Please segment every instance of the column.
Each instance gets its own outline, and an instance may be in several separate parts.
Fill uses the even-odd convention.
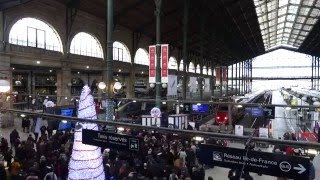
[[[156,17],[156,58],[157,56],[156,61],[156,107],[160,108],[161,106],[161,61],[161,43],[161,26],[160,19],[161,21],[160,15],[161,17],[161,12],[162,0],[155,0],[156,9],[155,13]]]
[[[241,72],[242,70],[242,75],[241,79],[242,89],[241,93],[243,96],[244,92],[244,67],[245,63],[246,62],[242,61],[242,67]]]
[[[212,74],[210,78],[211,82],[210,84],[211,86],[211,96],[214,97],[215,83],[216,85],[215,81],[214,70],[215,70],[213,66],[211,66],[211,70]],[[212,65],[212,64],[213,63],[209,64]]]
[[[57,105],[60,106],[66,105],[70,105],[71,89],[70,82],[71,84],[71,77],[72,77],[71,73],[71,69],[68,65],[67,63],[62,63],[61,70],[58,70],[57,73]],[[65,99],[65,97],[69,98],[70,99]]]
[[[233,63],[231,66],[231,87],[232,95],[234,93],[233,80]]]
[[[314,59],[312,55],[311,59],[312,57],[311,62],[312,60],[312,69],[311,82],[311,89],[313,89],[313,84],[314,86],[313,82],[314,80],[313,76],[314,78],[314,70],[313,72],[314,68]]]
[[[319,85],[320,81],[319,83],[320,69],[320,62],[319,57],[316,57],[318,62],[318,76],[317,74],[318,85],[317,89],[319,92]]]
[[[250,61],[250,92],[252,92],[252,58]]]
[[[4,39],[5,35],[5,32],[4,25],[5,27],[4,22],[5,24],[4,19],[4,12],[2,11],[0,11],[0,52],[3,52],[5,49],[5,37]]]
[[[200,36],[200,73],[202,77],[203,74],[204,58],[203,54],[204,52],[204,42],[205,26],[205,16],[203,16],[205,15],[201,16],[201,26],[200,33],[201,31]],[[203,99],[203,84],[204,78],[201,78],[198,84],[199,85],[200,95],[200,101],[204,100]]]
[[[228,86],[229,85],[228,81],[229,77],[228,79],[229,71],[229,66],[226,66],[226,95],[227,97],[229,93],[229,89]]]
[[[107,87],[106,108],[106,120],[109,121],[113,121],[114,103],[112,97],[113,99],[113,25],[114,27],[113,20],[113,0],[107,0],[107,8],[106,6],[107,14],[107,26],[106,24],[107,32],[107,37],[106,35],[107,41],[107,49],[106,68],[106,83]]]
[[[187,66],[189,61],[187,60],[188,56],[187,49],[187,38],[188,31],[187,33],[188,27],[188,20],[189,0],[185,0],[184,2],[184,6],[183,23],[183,40],[182,55],[183,63],[184,61],[183,68],[183,80],[182,97],[185,101],[186,100],[187,86]]]
[[[239,94],[238,93],[238,80],[237,77],[238,79],[237,73],[238,75],[237,71],[238,73],[238,63],[236,63],[235,66],[235,95]]]
[[[220,80],[220,86],[219,87],[220,89],[219,94],[220,92],[220,97],[222,97],[223,91],[222,93],[223,81],[222,75],[223,77],[222,72],[222,68],[223,67],[219,66],[220,77],[219,82]]]

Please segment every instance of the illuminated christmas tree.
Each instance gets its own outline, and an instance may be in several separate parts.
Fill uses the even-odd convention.
[[[93,123],[77,123],[74,137],[74,141],[72,153],[71,158],[69,164],[69,169],[68,180],[105,180],[105,176],[102,157],[101,152],[101,148],[99,147],[88,145],[82,143],[82,129],[98,130],[97,124]],[[97,119],[94,101],[93,97],[90,93],[90,89],[86,84],[83,88],[80,98],[78,113],[78,118],[93,119]]]

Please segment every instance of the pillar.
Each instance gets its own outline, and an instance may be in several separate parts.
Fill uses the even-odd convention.
[[[72,78],[71,69],[67,63],[62,63],[61,70],[58,70],[57,73],[57,105],[59,106],[68,105],[72,104],[70,103],[71,91],[71,86],[69,86],[71,82],[71,76]],[[66,96],[69,99],[65,99]]]
[[[318,80],[317,90],[319,90],[319,86],[320,80],[319,82],[320,70],[320,62],[319,57],[316,57],[318,62],[318,69],[317,82]]]
[[[107,37],[106,35],[107,41],[107,49],[106,68],[106,83],[107,87],[106,108],[106,120],[109,121],[113,121],[114,103],[112,97],[113,99],[113,25],[114,27],[113,20],[113,0],[106,0],[107,2],[106,12],[107,18],[106,24],[107,32],[106,31]]]
[[[161,58],[161,36],[161,24],[160,19],[161,21],[160,15],[161,17],[161,12],[162,0],[155,0],[156,8],[155,14],[156,16],[156,58],[156,98],[156,107],[160,108],[161,106],[161,62],[160,64]]]
[[[252,92],[252,58],[250,61],[250,92]]]
[[[4,13],[3,11],[0,11],[0,52],[3,52],[5,49],[5,29],[4,26],[5,28]]]
[[[211,83],[210,81],[211,91],[211,96],[214,97],[215,85],[215,79],[214,72],[214,68],[215,67],[211,66],[211,70],[212,74],[210,78]],[[212,65],[211,63],[210,65]]]
[[[237,73],[238,75],[238,63],[236,63],[235,66],[235,95],[239,94],[238,93],[238,80],[237,77],[238,79]]]
[[[222,90],[223,84],[223,80],[222,75],[223,77],[222,72],[222,68],[220,65],[219,69],[220,75],[220,80],[219,78],[220,83],[220,87],[219,85],[220,91],[219,90],[220,94],[220,97],[222,97],[222,93],[223,95]]]
[[[234,89],[233,84],[234,84],[233,81],[233,63],[231,66],[231,85],[232,95],[234,93]]]
[[[242,61],[241,64],[242,64],[241,67],[241,93],[243,96],[244,88],[244,61]]]
[[[229,73],[229,66],[226,66],[226,95],[227,97],[229,93],[228,89],[229,90],[228,86],[229,86],[228,80],[229,78],[228,79]]]
[[[312,57],[311,62],[312,60],[312,69],[311,82],[311,89],[313,89],[314,85],[314,59],[312,55],[311,59]]]
[[[187,37],[188,31],[187,33],[188,27],[188,20],[189,0],[185,0],[184,2],[184,6],[183,23],[183,40],[182,55],[183,63],[184,61],[183,68],[183,80],[182,97],[185,101],[186,100],[187,88],[187,66],[189,61],[187,59],[187,41],[188,35]]]

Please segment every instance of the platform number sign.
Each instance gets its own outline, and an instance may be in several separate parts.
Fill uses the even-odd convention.
[[[139,151],[139,140],[137,139],[129,139],[129,150],[138,151]]]

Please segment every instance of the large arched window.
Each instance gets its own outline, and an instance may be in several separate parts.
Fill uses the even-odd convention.
[[[71,42],[70,49],[70,53],[75,54],[93,57],[102,58],[103,58],[103,53],[101,45],[97,39],[91,35],[87,33],[83,32],[79,32],[81,33],[76,34],[72,40]]]
[[[139,64],[140,64],[144,65],[149,66],[149,59],[147,51],[145,49],[139,48],[136,52],[134,59],[134,63]]]
[[[34,18],[23,18],[19,20],[12,26],[12,27],[9,34],[9,43],[23,46],[27,46],[45,49],[54,51],[58,51],[62,52],[62,44],[59,36],[53,28],[44,22]]]
[[[204,65],[203,68],[202,72],[205,76],[206,75],[208,74],[207,69],[206,65],[205,67]]]
[[[208,68],[208,75],[211,76],[212,76],[212,69],[210,68]]]
[[[195,73],[195,67],[193,62],[190,62],[189,65],[188,72]]]
[[[178,70],[178,66],[177,61],[174,57],[170,57],[169,60],[168,65],[168,69],[177,70]]]
[[[196,73],[200,74],[201,71],[199,63],[196,67]]]
[[[124,61],[122,62],[127,62],[131,63],[131,60],[130,53],[127,47],[122,43],[121,42],[115,41],[113,44],[113,60]]]
[[[183,71],[184,70],[183,67],[184,69],[184,64],[183,60],[180,60],[179,69],[179,71]]]

